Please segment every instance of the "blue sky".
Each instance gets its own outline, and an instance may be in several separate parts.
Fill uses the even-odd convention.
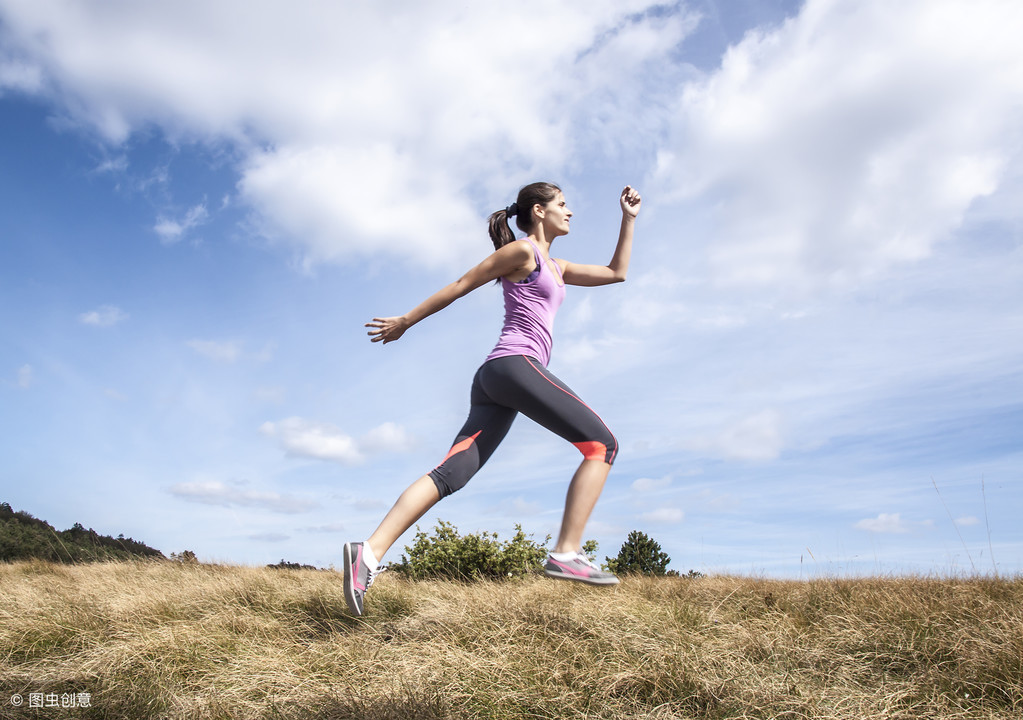
[[[192,550],[205,560],[247,564],[287,561],[336,566],[342,542],[366,538],[402,488],[438,463],[465,416],[471,374],[496,340],[502,316],[499,289],[482,288],[385,347],[368,343],[363,322],[407,310],[487,255],[486,217],[527,182],[545,178],[560,183],[576,216],[553,253],[580,262],[607,262],[615,244],[620,188],[633,183],[645,196],[628,283],[571,292],[559,315],[552,367],[602,415],[621,441],[620,456],[587,533],[610,556],[636,528],[658,539],[676,569],[797,577],[881,573],[1020,572],[1023,567],[1023,369],[1023,135],[1023,54],[1016,40],[1023,16],[1019,3],[873,0],[500,3],[151,3],[0,0],[0,412],[3,500],[65,529],[77,521],[102,533],[130,535],[168,553]],[[577,451],[522,419],[483,472],[421,521],[451,520],[461,531],[555,533]]]

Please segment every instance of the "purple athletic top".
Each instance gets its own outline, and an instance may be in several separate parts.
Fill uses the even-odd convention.
[[[497,344],[486,360],[516,355],[525,355],[537,358],[545,367],[549,363],[553,341],[552,332],[555,315],[565,296],[566,291],[560,268],[555,261],[548,265],[537,246],[532,240],[526,238],[533,247],[538,268],[523,281],[513,282],[501,277],[505,307],[504,325]],[[551,271],[551,265],[557,267],[556,271]]]

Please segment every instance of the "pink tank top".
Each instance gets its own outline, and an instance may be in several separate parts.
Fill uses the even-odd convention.
[[[533,247],[538,269],[522,282],[513,282],[501,277],[505,308],[504,326],[497,344],[486,360],[515,355],[526,355],[536,358],[546,367],[550,360],[553,338],[552,333],[555,316],[566,294],[566,290],[559,265],[553,261],[545,262],[539,249],[533,241],[526,238]]]

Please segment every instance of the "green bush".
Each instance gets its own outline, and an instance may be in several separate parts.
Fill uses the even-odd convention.
[[[670,562],[670,557],[662,551],[660,545],[641,531],[632,531],[622,546],[616,558],[606,558],[608,567],[614,574],[638,574],[664,576],[667,572],[667,567]]]
[[[483,532],[461,536],[451,523],[439,520],[432,536],[416,527],[417,531],[412,546],[406,546],[400,562],[391,566],[392,569],[412,579],[442,578],[464,580],[488,578],[499,579],[525,575],[539,571],[547,555],[546,543],[551,539],[549,535],[541,545],[535,542],[523,532],[521,525],[515,525],[516,533],[510,541],[500,542],[497,533]]]

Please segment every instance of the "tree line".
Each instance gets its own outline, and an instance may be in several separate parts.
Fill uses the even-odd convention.
[[[116,538],[100,534],[77,523],[70,529],[58,531],[45,521],[36,518],[27,512],[14,510],[8,502],[0,503],[0,562],[37,559],[60,563],[74,563],[139,559],[165,559],[163,553],[141,542],[120,535]]]
[[[440,520],[432,535],[418,529],[412,545],[406,547],[400,561],[391,565],[392,569],[410,578],[498,579],[529,574],[541,566],[548,552],[549,535],[543,543],[534,542],[517,524],[515,536],[508,542],[500,542],[496,533],[480,533],[461,535],[452,524]],[[8,502],[0,503],[0,563],[36,559],[60,563],[74,563],[144,559],[167,559],[162,552],[132,538],[104,536],[77,523],[69,530],[57,531],[48,523],[22,511],[15,511]],[[615,558],[606,557],[604,567],[618,574],[679,575],[676,571],[666,569],[671,560],[657,542],[642,532],[632,531]],[[187,550],[181,553],[172,553],[169,560],[186,563],[199,562],[194,553]],[[282,561],[269,567],[280,569],[316,569],[311,566]],[[591,540],[584,543],[583,552],[592,558],[597,552],[597,543]],[[689,577],[700,576],[699,572],[689,571]]]

